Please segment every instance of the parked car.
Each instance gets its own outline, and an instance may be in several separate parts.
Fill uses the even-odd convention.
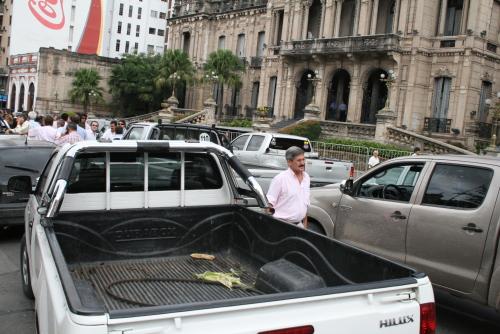
[[[246,182],[262,209],[268,206],[265,195],[248,171],[227,149],[209,142],[189,143],[182,141],[150,141],[138,142],[129,140],[112,143],[82,142],[62,147],[49,161],[26,209],[25,236],[21,242],[22,283],[24,292],[29,296],[34,295],[37,332],[43,334],[165,333],[170,332],[196,333],[330,333],[333,329],[345,333],[370,333],[386,330],[391,333],[435,333],[434,299],[430,282],[424,274],[321,235],[275,219],[263,210],[244,207],[230,167]]]
[[[287,163],[285,157],[285,152],[289,147],[294,146],[300,147],[304,150],[306,159],[306,170],[311,178],[311,182],[324,185],[324,184],[340,182],[349,177],[353,165],[350,161],[346,161],[333,159],[319,159],[318,154],[314,152],[309,138],[284,134],[255,132],[241,135],[232,141],[233,151],[240,161],[250,168],[266,168],[283,170],[287,168]]]
[[[229,141],[223,132],[214,127],[194,124],[174,123],[165,124],[149,122],[132,123],[128,128],[122,139],[125,140],[186,140],[207,141],[220,145],[228,149],[231,149]]]
[[[25,189],[30,189],[35,186],[36,181],[54,149],[54,145],[48,142],[40,141],[27,140],[26,136],[10,135],[1,135],[0,141],[0,226],[18,225],[22,225],[24,221],[24,211],[28,198]]]
[[[393,260],[401,262],[425,272],[430,276],[438,296],[456,302],[472,302],[500,312],[500,202],[499,198],[500,176],[500,159],[474,156],[441,156],[421,156],[392,159],[370,170],[350,184],[328,186],[311,190],[311,206],[308,212],[309,220],[322,227],[322,232],[331,237]]]

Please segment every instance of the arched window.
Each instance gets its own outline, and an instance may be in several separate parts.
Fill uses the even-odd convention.
[[[16,93],[16,88],[17,88],[15,84],[13,84],[9,100],[9,107],[12,111],[13,110],[15,109]]]
[[[24,100],[25,88],[24,84],[21,84],[20,91],[18,99],[18,107],[17,111],[23,112],[26,111],[24,103]]]
[[[349,103],[350,85],[350,75],[346,70],[340,69],[335,74],[332,79],[330,83],[328,94],[328,99],[326,118],[328,120],[338,121],[345,122],[347,119],[348,107]]]
[[[32,111],[33,109],[34,99],[35,91],[35,87],[33,83],[32,82],[29,86],[28,93],[28,98],[27,111]]]
[[[361,122],[363,123],[376,124],[376,113],[384,107],[387,99],[388,91],[386,85],[380,81],[382,73],[387,77],[388,73],[381,69],[374,69],[370,74],[364,86],[364,92],[362,108],[362,115]]]

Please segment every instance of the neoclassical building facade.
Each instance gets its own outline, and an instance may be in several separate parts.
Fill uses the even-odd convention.
[[[243,76],[243,86],[237,89],[226,88],[223,97],[218,103],[224,113],[235,115],[243,114],[259,106],[269,106],[276,121],[303,118],[305,106],[314,98],[324,120],[372,124],[376,122],[376,114],[385,104],[388,97],[390,106],[397,114],[396,126],[419,132],[427,131],[446,135],[465,136],[473,129],[474,135],[488,137],[491,130],[492,114],[490,105],[494,103],[500,88],[500,0],[283,0],[257,1],[178,0],[175,4],[173,17],[169,21],[169,46],[184,49],[200,69],[209,53],[220,48],[230,49],[246,62],[247,69]],[[204,100],[212,94],[212,87],[188,88],[185,107],[200,109]],[[389,92],[380,76],[388,78],[392,72],[395,78]]]

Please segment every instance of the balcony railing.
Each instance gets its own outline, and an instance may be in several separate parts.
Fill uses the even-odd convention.
[[[451,125],[451,119],[441,118],[427,118],[427,116],[424,120],[424,131],[432,132],[437,133],[450,133]]]
[[[288,56],[314,54],[356,53],[400,51],[400,39],[399,35],[389,34],[384,35],[358,36],[345,37],[326,39],[315,39],[285,42],[281,47],[280,54]]]
[[[253,68],[260,68],[262,67],[262,63],[263,61],[262,57],[251,57],[250,62],[250,67]]]

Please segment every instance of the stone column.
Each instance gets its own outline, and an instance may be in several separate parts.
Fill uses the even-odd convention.
[[[272,16],[272,20],[274,20],[272,26],[271,40],[269,44],[270,45],[279,45],[278,35],[279,25],[279,14],[278,16],[276,11],[274,11]]]
[[[161,119],[163,123],[173,123],[175,118],[173,109],[177,108],[178,104],[178,100],[173,96],[171,96],[171,97],[162,103],[161,104],[162,109],[160,111],[159,115],[158,115],[160,120]]]
[[[328,83],[324,82],[325,74],[325,65],[323,62],[320,66],[319,70],[319,74],[321,78],[323,78],[317,85],[315,95],[316,105],[319,107],[320,113],[319,117],[322,119],[326,119],[325,111],[328,107],[327,105],[325,109],[326,101],[326,97],[328,89]]]
[[[335,4],[336,6],[335,16],[334,29],[333,37],[335,38],[339,37],[340,28],[341,18],[342,5],[342,1],[338,0],[337,0]]]
[[[396,13],[399,13],[398,22],[398,24],[396,28],[397,31],[406,32],[407,30],[406,23],[407,25],[407,14],[409,6],[408,2],[410,1],[408,0],[400,0],[399,5],[399,11]]]
[[[358,63],[354,65],[353,71],[353,75],[351,80],[349,98],[348,112],[347,116],[347,120],[351,122],[360,122],[361,118],[362,98],[363,91],[362,88],[363,83],[361,82],[360,71],[361,66],[358,61]]]
[[[205,119],[205,123],[208,124],[215,124],[216,122],[216,103],[212,97],[209,97],[204,103],[204,109],[202,109],[206,112]]]
[[[443,36],[444,34],[446,18],[446,12],[448,1],[449,0],[442,0],[441,5],[440,11],[439,26],[438,35]]]
[[[318,38],[323,38],[325,34],[324,35],[325,18],[326,20],[325,14],[326,16],[326,0],[321,0],[322,8],[321,14],[321,18],[319,34]]]
[[[464,0],[463,5],[463,11],[460,26],[460,34],[465,34],[467,30],[467,21],[469,14],[469,0]],[[473,0],[472,2],[478,2],[477,0]]]
[[[470,2],[470,6],[468,14],[467,24],[466,27],[472,31],[480,30],[481,29],[477,29],[477,19],[479,11],[480,1],[474,0]]]
[[[306,4],[305,6],[304,4],[304,8],[302,12],[303,17],[302,21],[303,27],[302,25],[303,30],[302,31],[302,35],[300,39],[308,39],[308,27],[309,15],[309,11],[310,7]]]
[[[355,6],[354,15],[355,15],[354,19],[353,36],[355,36],[358,34],[359,30],[359,24],[361,17],[360,18],[361,6],[364,4],[366,4],[366,0],[359,0],[355,2]],[[363,4],[360,2],[363,1]]]
[[[390,107],[386,106],[385,108],[379,111],[376,115],[376,119],[375,140],[379,142],[387,142],[388,140],[387,132],[387,128],[395,125],[395,121],[397,116],[396,114]]]
[[[370,34],[376,34],[377,21],[378,17],[379,0],[374,0],[373,3],[372,13],[371,20]]]
[[[302,24],[302,12],[299,4],[296,4],[296,6],[294,10],[295,14],[291,17],[292,19],[292,35],[290,39],[293,40],[297,40],[301,39],[302,30],[301,32]]]
[[[365,35],[369,34],[370,27],[369,24],[370,20],[369,19],[370,15],[369,14],[369,1],[367,0],[362,0],[359,4],[358,18],[358,22],[357,27],[358,25],[357,33],[361,35]]]
[[[324,38],[329,38],[333,37],[333,30],[335,13],[336,3],[332,0],[327,0],[325,6],[324,24],[323,29],[322,36],[326,37]]]

